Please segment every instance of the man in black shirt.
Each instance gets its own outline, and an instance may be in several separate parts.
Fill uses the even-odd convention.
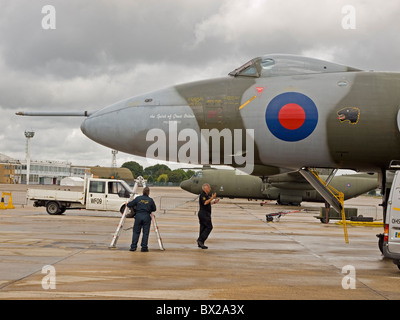
[[[213,193],[210,198],[209,194],[211,190],[210,184],[204,184],[202,187],[202,192],[199,197],[199,201],[200,209],[198,213],[199,220],[200,226],[199,236],[197,240],[198,247],[203,249],[207,249],[209,248],[203,244],[207,239],[213,227],[211,219],[211,205],[219,202],[219,199],[216,199],[216,193]]]
[[[136,214],[133,229],[132,243],[129,251],[136,251],[141,229],[143,229],[143,233],[141,245],[142,249],[140,250],[143,252],[148,252],[148,239],[150,230],[151,222],[151,218],[152,212],[156,211],[156,206],[152,198],[149,197],[150,190],[147,186],[143,190],[143,195],[136,197],[133,201],[129,202],[127,206],[132,208],[136,207]]]

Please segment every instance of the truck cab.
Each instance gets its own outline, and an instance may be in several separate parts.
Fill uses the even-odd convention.
[[[129,185],[125,181],[119,180],[95,179],[90,179],[88,182],[88,187],[86,191],[87,192],[86,199],[86,209],[91,210],[101,210],[116,211],[120,211],[126,201],[130,198],[131,192]]]

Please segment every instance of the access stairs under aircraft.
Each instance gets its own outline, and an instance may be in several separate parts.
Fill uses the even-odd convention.
[[[332,171],[331,175],[328,178],[326,182],[321,179],[316,171],[309,168],[302,168],[299,172],[320,194],[324,198],[326,202],[330,204],[336,211],[341,213],[343,224],[345,240],[346,244],[349,242],[348,237],[345,212],[344,207],[344,193],[340,192],[331,186],[329,184],[331,180],[337,171],[337,170]]]

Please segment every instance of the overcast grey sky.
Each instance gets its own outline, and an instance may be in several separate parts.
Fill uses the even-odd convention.
[[[14,116],[16,111],[54,110],[97,110],[124,98],[189,81],[222,76],[254,57],[269,53],[290,53],[325,59],[367,70],[400,72],[400,1],[362,0],[158,0],[44,0],[0,0],[0,153],[19,159],[25,159],[25,130],[34,130],[36,134],[31,143],[32,158],[36,160],[67,160],[76,165],[111,166],[111,150],[95,143],[80,132],[81,118],[43,118]],[[56,30],[43,29],[42,20],[48,15],[41,10],[46,5],[53,5],[56,11]],[[355,29],[343,29],[343,21],[347,21],[348,12],[341,12],[346,4],[355,9]],[[120,153],[117,158],[119,167],[125,161],[135,160],[147,167],[146,159]]]

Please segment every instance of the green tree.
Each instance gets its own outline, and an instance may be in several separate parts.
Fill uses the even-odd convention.
[[[185,174],[185,180],[190,179],[195,173],[195,171],[191,170],[187,170]]]
[[[164,182],[164,183],[168,182],[168,175],[166,174],[162,174],[157,178],[157,182]]]
[[[126,162],[120,167],[124,168],[128,168],[132,173],[134,177],[135,178],[137,178],[139,176],[143,176],[144,172],[143,167],[138,163],[134,161],[128,161],[130,162]]]
[[[172,171],[171,170],[167,165],[163,164],[156,164],[158,165],[151,166],[144,169],[144,174],[146,175],[158,177],[163,174],[167,174]]]
[[[181,182],[186,179],[186,175],[183,169],[178,169],[171,171],[168,175],[169,182],[172,182],[177,183]]]

